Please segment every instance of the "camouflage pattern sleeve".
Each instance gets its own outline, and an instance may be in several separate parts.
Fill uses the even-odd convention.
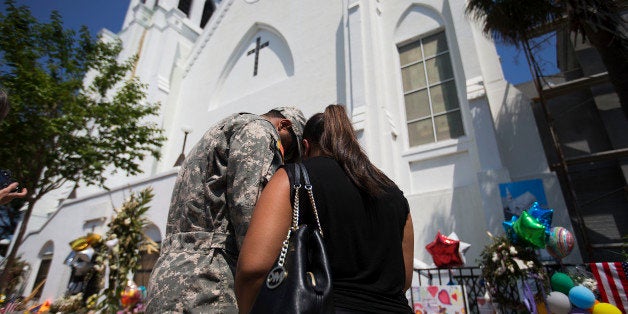
[[[274,134],[275,130],[267,120],[256,120],[247,124],[232,136],[227,168],[227,191],[226,195],[228,215],[233,225],[239,250],[249,225],[253,210],[259,196],[268,178],[268,174],[272,174],[281,164],[281,160],[276,157],[276,143],[278,136]]]

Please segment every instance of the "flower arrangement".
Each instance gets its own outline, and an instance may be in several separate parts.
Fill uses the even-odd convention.
[[[86,276],[86,281],[95,281],[97,292],[85,295],[87,297],[85,301],[84,294],[68,295],[54,301],[50,307],[50,313],[144,313],[145,309],[143,302],[146,296],[146,291],[144,286],[137,287],[131,279],[133,274],[140,269],[139,259],[141,250],[149,253],[158,252],[159,248],[157,244],[146,235],[143,230],[149,222],[145,215],[149,208],[149,204],[153,197],[152,188],[148,187],[137,193],[132,193],[120,208],[114,209],[115,213],[108,225],[109,229],[103,239],[93,234],[74,240],[72,244],[88,246],[92,246],[95,251],[95,260],[93,265]],[[105,281],[109,282],[105,289]],[[89,241],[90,236],[95,241]]]
[[[592,291],[594,294],[598,294],[597,287],[597,282],[592,273],[579,266],[568,268],[567,273],[573,281],[575,286],[581,285]]]
[[[122,295],[129,279],[130,274],[134,273],[141,267],[138,263],[140,256],[140,251],[158,252],[158,245],[143,233],[143,229],[149,221],[144,215],[149,210],[148,206],[154,195],[150,187],[144,189],[138,193],[132,193],[128,199],[122,204],[121,208],[115,209],[116,214],[108,225],[109,229],[105,237],[105,245],[101,246],[94,268],[101,280],[101,287],[105,286],[103,280],[108,279],[108,287],[101,291],[100,295],[90,296],[87,301],[88,308],[97,310],[108,311],[119,308]],[[142,304],[123,304],[124,310],[131,312],[135,310],[134,306]],[[100,296],[105,297],[99,302]],[[105,276],[108,267],[109,273]]]
[[[523,305],[517,293],[511,293],[517,290],[518,284],[524,281],[532,279],[538,284],[542,284],[545,291],[549,291],[549,280],[545,269],[538,259],[533,249],[511,243],[506,236],[501,236],[495,237],[491,236],[493,242],[485,247],[480,256],[478,262],[482,270],[482,276],[486,282],[487,288],[493,300],[503,306],[511,308],[521,308]],[[538,295],[539,300],[544,296]]]

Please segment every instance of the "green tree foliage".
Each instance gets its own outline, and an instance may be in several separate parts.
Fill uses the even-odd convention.
[[[85,26],[78,33],[64,28],[62,19],[58,12],[53,12],[48,23],[37,21],[26,6],[17,6],[13,0],[6,0],[6,14],[0,14],[0,82],[9,94],[11,109],[6,119],[0,123],[2,142],[0,146],[0,158],[3,167],[11,170],[14,176],[29,192],[23,226],[15,239],[16,243],[8,258],[13,259],[18,248],[35,203],[43,196],[69,182],[103,185],[106,171],[114,168],[132,175],[140,173],[140,162],[148,155],[158,158],[163,139],[162,130],[153,123],[148,122],[150,117],[158,113],[158,105],[145,102],[145,86],[130,75],[137,58],[118,63],[117,57],[122,48],[120,42],[105,43],[91,36]],[[4,285],[7,275],[3,272],[0,282],[0,290]]]
[[[624,113],[628,118],[628,52],[627,23],[621,15],[620,0],[469,0],[466,11],[468,15],[482,22],[484,33],[504,42],[525,48],[524,51],[530,51],[529,42],[540,27],[564,22],[570,31],[583,39],[587,39],[599,53],[620,100]],[[526,52],[528,59],[533,63],[535,59]],[[538,69],[538,65],[532,64]]]

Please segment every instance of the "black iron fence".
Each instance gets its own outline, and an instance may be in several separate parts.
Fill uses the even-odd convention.
[[[481,274],[481,269],[478,267],[458,267],[460,268],[442,269],[437,268],[421,269],[413,269],[418,274],[419,286],[440,285],[460,285],[463,290],[463,299],[466,309],[466,313],[480,313],[480,308],[478,304],[478,298],[484,298],[487,291],[485,281]],[[519,292],[519,287],[515,284],[508,286],[496,287],[502,295],[508,296],[508,299],[521,303],[523,308],[523,302]],[[581,266],[586,268],[586,265],[569,265],[547,264],[545,267],[549,277],[556,271],[563,271],[569,267]],[[499,311],[504,314],[515,313],[525,313],[525,311],[518,311],[500,305]],[[536,288],[540,291],[542,283],[537,283]],[[413,294],[412,299],[416,298]]]
[[[463,302],[468,308],[466,309],[467,313],[479,313],[477,299],[484,296],[486,292],[486,288],[484,280],[481,276],[481,269],[477,267],[459,267],[461,268],[441,269],[436,268],[422,269],[415,269],[415,272],[418,274],[419,286],[440,285],[445,285],[452,284],[461,285],[463,290]],[[412,298],[414,299],[417,297],[413,295]]]

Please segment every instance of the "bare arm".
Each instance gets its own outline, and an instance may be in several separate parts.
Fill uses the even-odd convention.
[[[413,268],[414,246],[414,238],[413,225],[410,211],[408,213],[404,229],[402,244],[404,262],[405,270],[405,278],[404,291],[410,288],[412,280]]]
[[[268,272],[273,265],[280,252],[282,243],[286,236],[291,222],[292,210],[290,200],[290,191],[289,180],[285,170],[280,169],[272,178],[263,191],[255,207],[248,231],[244,239],[238,260],[235,282],[235,290],[240,313],[248,313]]]
[[[27,189],[22,189],[22,191],[18,192],[10,192],[17,188],[19,184],[17,182],[13,182],[5,188],[1,190],[0,191],[0,205],[4,205],[16,198],[23,198],[25,197],[27,193]]]

